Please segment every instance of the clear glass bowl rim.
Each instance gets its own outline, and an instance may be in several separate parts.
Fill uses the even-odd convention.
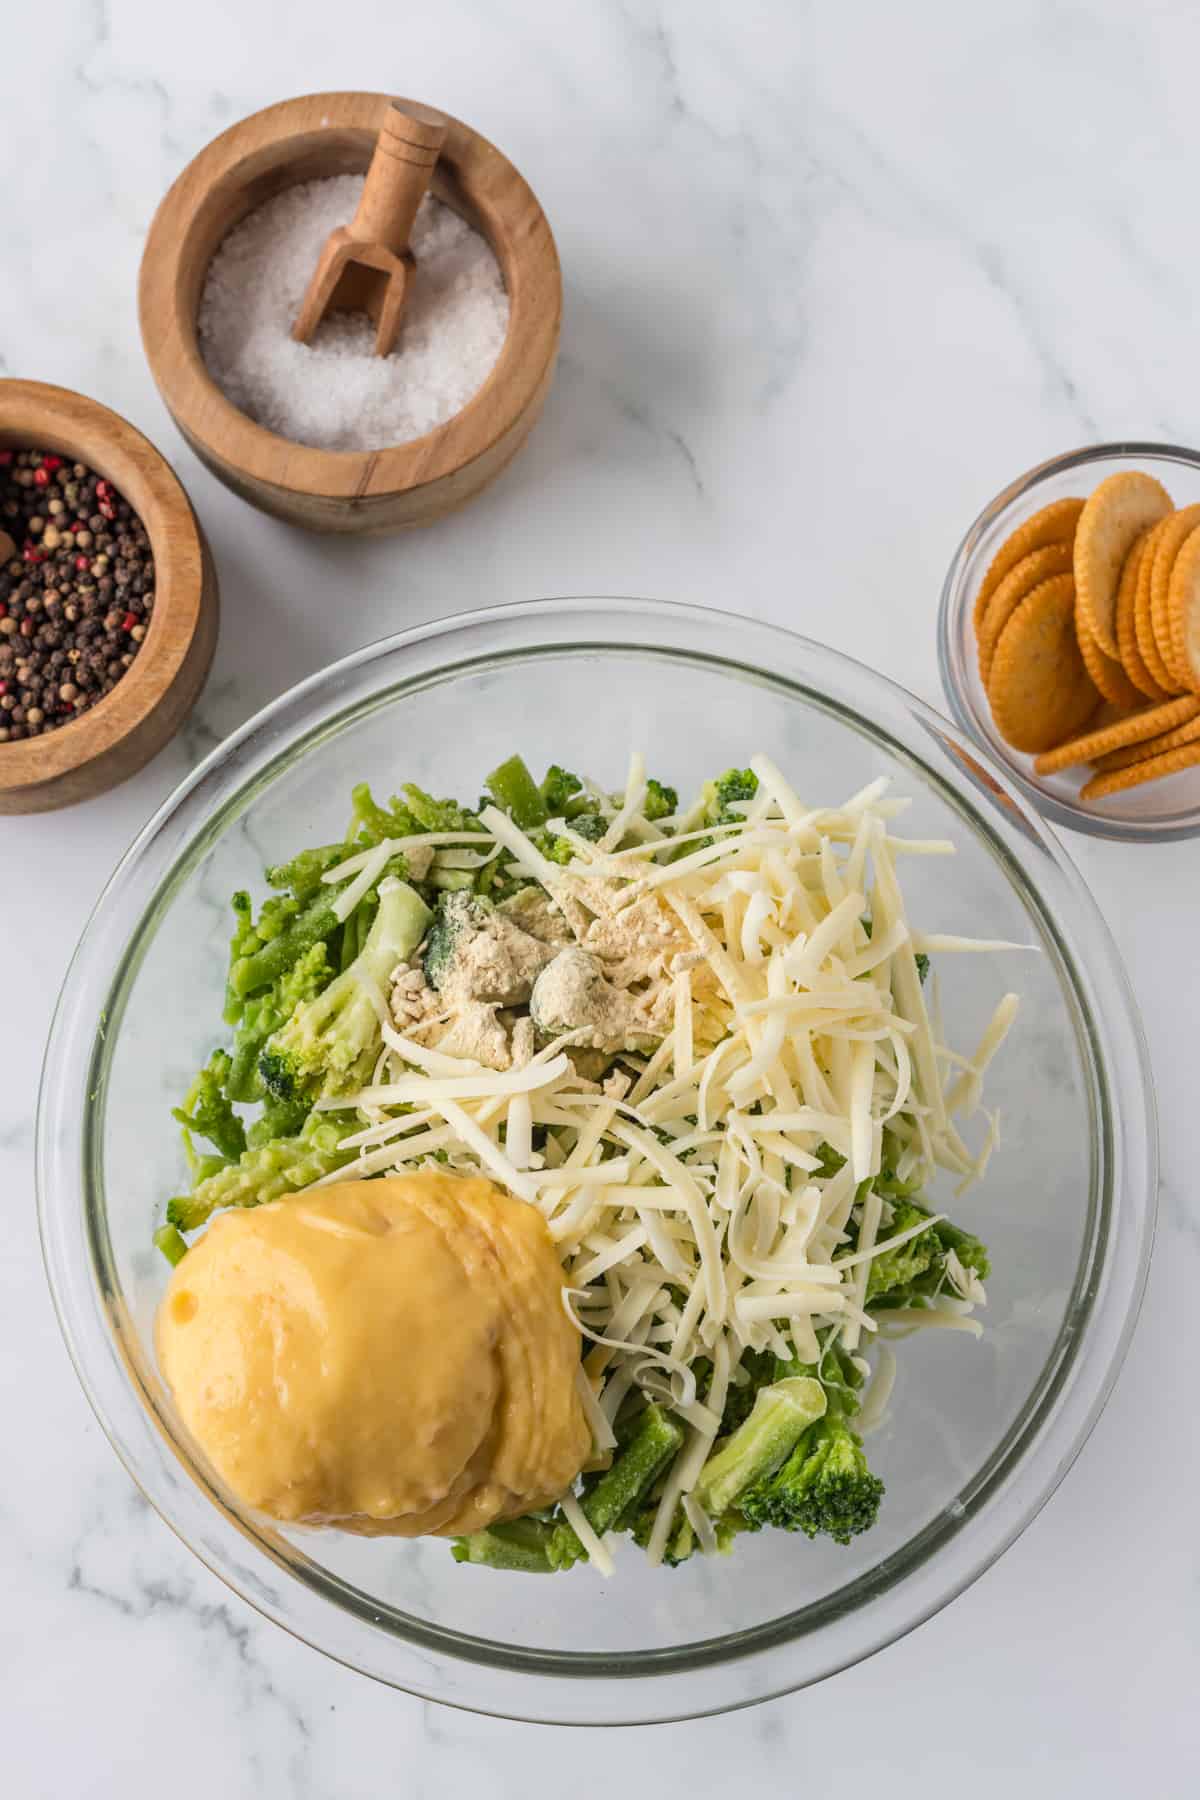
[[[365,646],[280,696],[216,748],[161,806],[123,857],[96,905],[68,971],[49,1035],[38,1107],[37,1184],[43,1255],[60,1325],[82,1386],[113,1448],[150,1503],[211,1570],[265,1615],[336,1660],[421,1697],[500,1716],[556,1723],[617,1724],[659,1721],[731,1710],[813,1683],[877,1651],[931,1616],[985,1571],[1036,1515],[1083,1446],[1110,1392],[1134,1329],[1152,1247],[1157,1191],[1157,1140],[1149,1062],[1133,996],[1111,937],[1075,867],[1019,798],[1015,784],[928,706],[852,659],[782,629],[715,610],[625,597],[547,599],[452,615]],[[135,1387],[136,1375],[107,1283],[103,1197],[91,1175],[104,1102],[105,1020],[116,1017],[141,939],[200,850],[290,760],[343,720],[408,686],[467,667],[571,651],[639,653],[726,668],[821,706],[912,766],[981,833],[1055,948],[1083,1031],[1076,1029],[1090,1082],[1101,1172],[1072,1306],[1038,1387],[1037,1402],[970,1483],[971,1496],[909,1542],[882,1577],[875,1570],[804,1611],[699,1644],[632,1654],[539,1651],[384,1622],[378,1602],[319,1571],[314,1578],[188,1474],[186,1454]],[[283,1588],[271,1579],[279,1566],[293,1577]]]
[[[937,630],[940,681],[954,720],[994,763],[996,756],[970,691],[968,661],[973,654],[973,634],[966,630],[966,573],[978,542],[1002,515],[1034,489],[1057,476],[1095,464],[1138,458],[1180,464],[1200,474],[1200,451],[1153,441],[1123,440],[1090,445],[1050,458],[1018,477],[985,506],[965,532],[948,567],[941,594]],[[1026,775],[1020,768],[1004,763],[1005,775],[1042,816],[1058,825],[1103,839],[1122,842],[1163,842],[1183,840],[1200,835],[1200,806],[1165,818],[1109,817],[1083,806],[1070,803]]]

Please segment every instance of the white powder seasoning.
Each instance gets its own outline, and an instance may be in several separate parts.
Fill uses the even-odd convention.
[[[363,186],[362,176],[340,176],[293,186],[255,210],[225,238],[210,263],[198,320],[201,349],[208,371],[227,397],[253,420],[292,441],[330,450],[369,450],[409,441],[447,421],[475,395],[498,358],[507,331],[509,304],[497,259],[483,236],[432,196],[424,198],[409,241],[417,266],[408,290],[396,349],[385,359],[373,354],[374,327],[363,313],[328,314],[306,346],[291,338],[291,329],[325,240],[333,229],[352,221]]]

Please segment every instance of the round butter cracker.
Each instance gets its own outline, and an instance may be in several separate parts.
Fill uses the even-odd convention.
[[[981,677],[986,687],[999,636],[1017,608],[1033,589],[1052,576],[1072,572],[1073,550],[1069,541],[1061,540],[1033,550],[1016,564],[1003,579],[987,603],[977,635]]]
[[[1080,797],[1084,800],[1098,800],[1200,764],[1200,741],[1142,761],[1123,769],[1096,775],[1082,788]]]
[[[987,603],[1005,578],[1026,555],[1049,544],[1072,541],[1085,503],[1076,497],[1052,502],[1027,519],[1007,538],[994,555],[977,593],[974,608],[974,626],[978,636]]]
[[[1176,686],[1192,686],[1186,663],[1181,666],[1174,642],[1170,619],[1170,584],[1175,563],[1188,538],[1200,523],[1200,504],[1193,504],[1183,508],[1170,516],[1156,541],[1151,572],[1151,626],[1162,661],[1174,678]]]
[[[1200,528],[1192,532],[1180,549],[1171,573],[1168,595],[1167,617],[1173,651],[1173,665],[1194,692],[1200,693]]]
[[[997,642],[987,691],[996,728],[1008,744],[1019,751],[1034,753],[1048,750],[1076,732],[1092,715],[1101,700],[1083,661],[1074,624],[1075,588],[1073,576],[1064,574],[1049,579],[1029,594],[1009,620]]]
[[[1122,568],[1132,546],[1145,529],[1174,510],[1165,488],[1154,478],[1136,470],[1122,470],[1104,479],[1085,503],[1077,525],[1074,548],[1074,571],[1080,609],[1094,638],[1106,655],[1115,661],[1120,657],[1115,628],[1116,602]]]
[[[1049,775],[1079,764],[1093,762],[1097,757],[1138,742],[1151,739],[1189,722],[1200,715],[1200,700],[1186,696],[1157,706],[1148,707],[1129,717],[1059,744],[1038,756],[1034,765],[1036,774]]]
[[[1181,686],[1163,660],[1153,629],[1152,610],[1152,573],[1157,544],[1168,524],[1171,514],[1156,523],[1145,539],[1143,553],[1137,573],[1137,586],[1134,604],[1136,638],[1139,651],[1147,669],[1161,689],[1170,694],[1180,693]]]

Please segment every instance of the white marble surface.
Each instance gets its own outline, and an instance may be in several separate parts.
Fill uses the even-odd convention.
[[[181,740],[121,791],[65,814],[1,823],[4,1030],[0,1056],[0,1381],[5,1438],[0,1487],[0,1727],[6,1795],[298,1796],[460,1793],[542,1800],[579,1778],[635,1796],[881,1781],[895,1800],[964,1782],[976,1796],[1188,1794],[1200,1780],[1197,1427],[1182,1384],[1200,1360],[1200,1198],[1195,1187],[1193,1022],[1200,1000],[1194,925],[1200,845],[1137,852],[1070,840],[1124,951],[1145,1012],[1164,1122],[1162,1220],[1146,1311],[1115,1398],[1078,1465],[1026,1537],[972,1591],[909,1640],[818,1690],[720,1721],[584,1738],[448,1713],[372,1685],[293,1642],[223,1589],[147,1510],[111,1454],[75,1383],[44,1292],[31,1192],[35,1063],[65,962],[97,889],[131,836],[196,755],[269,697],[343,648],[474,603],[570,591],[642,592],[724,605],[791,624],[878,664],[937,703],[932,616],[944,565],[965,522],[1004,481],[1042,456],[1105,435],[1195,439],[1197,11],[1185,4],[1006,0],[1006,4],[821,5],[447,0],[425,10],[384,0],[210,0],[199,10],[148,0],[6,1],[0,74],[3,216],[0,371],[74,385],[125,412],[164,448],[193,494],[220,563],[224,614],[218,661],[195,719]],[[257,516],[215,484],[183,447],[159,404],[139,348],[133,295],[141,240],[156,201],[186,160],[225,124],[273,99],[314,88],[374,85],[424,96],[469,118],[504,147],[539,189],[558,236],[568,290],[561,374],[530,450],[468,514],[407,539],[364,545],[311,539]]]

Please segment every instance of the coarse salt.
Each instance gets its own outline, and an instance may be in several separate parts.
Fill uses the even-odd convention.
[[[328,233],[352,220],[364,184],[361,176],[339,176],[292,186],[254,211],[222,241],[208,269],[199,314],[200,345],[208,371],[231,402],[259,424],[294,442],[330,450],[370,450],[409,441],[445,423],[476,394],[498,359],[508,327],[509,303],[497,259],[483,236],[431,195],[423,199],[409,242],[417,265],[405,302],[401,332],[394,353],[382,359],[373,354],[374,327],[363,312],[329,314],[306,345],[292,339],[291,328]]]

